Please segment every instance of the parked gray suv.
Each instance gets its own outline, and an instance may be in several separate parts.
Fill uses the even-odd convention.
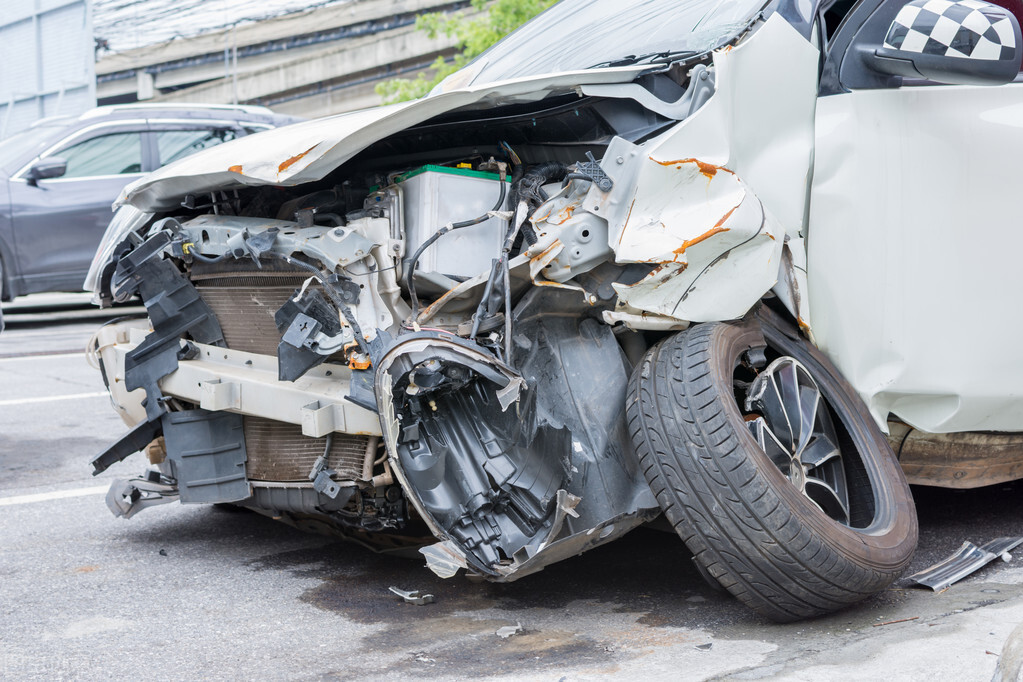
[[[45,119],[0,143],[0,241],[0,279],[3,301],[20,295],[49,291],[80,291],[93,255],[111,217],[111,205],[123,187],[140,176],[186,155],[236,138],[301,120],[276,114],[261,106],[130,105],[99,107],[75,117],[58,117]]]

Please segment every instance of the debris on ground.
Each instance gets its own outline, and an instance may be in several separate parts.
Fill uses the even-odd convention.
[[[417,605],[424,605],[436,602],[433,594],[421,594],[419,590],[411,591],[406,591],[394,586],[390,586],[389,591],[403,599],[407,603]]]
[[[951,556],[907,578],[918,584],[926,586],[937,592],[966,577],[1000,557],[1007,562],[1013,558],[1008,552],[1023,543],[1023,537],[1001,537],[979,546],[967,541]]]
[[[918,620],[919,616],[910,617],[899,619],[878,623],[873,624],[873,627],[877,627],[890,625],[900,623],[908,622]]]
[[[523,630],[520,622],[517,622],[515,626],[506,626],[499,628],[496,632],[497,636],[503,638],[507,638],[519,633]]]

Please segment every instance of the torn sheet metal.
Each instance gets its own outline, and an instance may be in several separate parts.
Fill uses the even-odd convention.
[[[816,343],[812,329],[809,323],[810,313],[807,291],[807,259],[805,240],[801,237],[786,237],[781,256],[781,265],[778,281],[772,290],[794,316],[800,329],[806,334],[811,342]]]
[[[649,64],[568,72],[531,77],[518,80],[472,86],[408,102],[368,109],[286,126],[222,144],[163,167],[128,185],[115,204],[130,204],[144,211],[156,212],[177,207],[183,195],[267,184],[290,186],[320,179],[370,145],[441,114],[464,107],[539,100],[554,92],[570,92],[582,83],[629,83],[639,74],[653,68]]]
[[[762,204],[735,175],[723,169],[707,183],[706,195],[695,202],[673,201],[661,206],[648,205],[635,212],[632,226],[624,226],[616,254],[618,262],[653,262],[658,264],[646,278],[633,285],[613,285],[619,297],[618,311],[631,312],[648,311],[679,320],[702,321],[739,318],[773,286],[778,277],[783,233],[766,213]],[[702,183],[683,168],[696,165],[683,163],[672,167],[680,174],[674,181],[664,177],[658,201],[684,195]],[[704,231],[690,237],[693,226],[708,227]],[[729,185],[722,192],[714,185]]]
[[[615,138],[603,159],[603,169],[615,182],[612,192],[591,188],[583,208],[609,221],[608,240],[618,263],[656,263],[648,277],[631,286],[615,285],[620,300],[618,312],[634,314],[644,311],[684,321],[707,321],[740,317],[778,282],[781,269],[794,267],[797,258],[782,259],[783,245],[788,236],[793,250],[801,247],[812,151],[818,51],[781,18],[773,15],[746,43],[715,53],[716,92],[696,114],[643,146]],[[786,271],[781,278],[799,287],[803,277]],[[584,92],[608,91],[609,85],[599,89],[583,87]],[[788,294],[786,303],[799,299]]]
[[[1004,561],[1010,561],[1012,557],[1009,552],[1023,543],[1023,537],[1002,537],[979,546],[966,540],[955,554],[909,577],[910,580],[930,588],[935,591],[940,591],[966,577],[1000,557]]]

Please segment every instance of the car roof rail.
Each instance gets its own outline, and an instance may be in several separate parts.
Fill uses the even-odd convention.
[[[103,105],[89,110],[80,115],[80,119],[88,119],[122,111],[179,111],[190,110],[235,111],[248,114],[273,115],[273,111],[264,106],[193,103],[128,103],[124,104]]]

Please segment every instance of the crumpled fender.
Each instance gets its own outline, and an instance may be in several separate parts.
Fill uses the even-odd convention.
[[[772,287],[807,330],[809,323],[805,303],[805,254],[803,245],[809,184],[812,169],[818,50],[776,14],[740,45],[713,54],[717,90],[701,109],[663,134],[639,146],[615,137],[601,164],[615,184],[608,193],[591,186],[582,208],[608,220],[608,239],[617,263],[648,263],[657,265],[646,277],[633,285],[615,285],[619,300],[617,311],[604,313],[608,322],[642,313],[695,322],[740,318]]]

